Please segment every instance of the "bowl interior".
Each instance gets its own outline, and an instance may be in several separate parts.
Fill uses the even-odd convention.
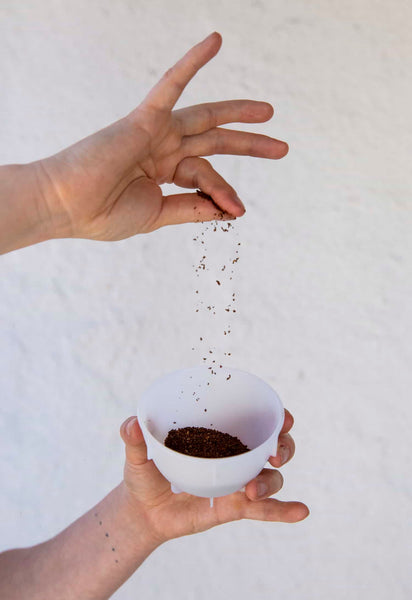
[[[254,375],[236,369],[218,368],[216,375],[211,375],[210,370],[202,366],[174,372],[158,380],[145,392],[139,403],[138,412],[141,423],[159,442],[163,443],[170,429],[189,426],[199,426],[217,429],[238,437],[249,449],[253,449],[265,442],[283,421],[283,408],[277,395],[271,387]]]

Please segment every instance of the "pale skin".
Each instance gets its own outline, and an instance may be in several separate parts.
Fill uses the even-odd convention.
[[[264,135],[227,129],[220,125],[234,122],[249,123],[265,122],[273,116],[273,107],[268,103],[249,100],[234,100],[204,104],[172,110],[184,88],[200,68],[216,55],[221,45],[221,35],[214,33],[192,49],[173,67],[167,72],[138,107],[125,117],[54,155],[25,165],[7,165],[0,168],[0,252],[5,252],[51,238],[76,237],[98,240],[118,240],[140,233],[149,232],[166,225],[223,218],[240,217],[245,210],[235,191],[204,157],[215,154],[233,154],[275,159],[283,157],[289,151],[286,143]],[[212,197],[222,212],[216,210],[216,205],[193,192],[163,196],[160,186],[164,182],[173,183],[183,188],[201,189]]]
[[[273,116],[271,104],[249,100],[235,100],[199,105],[173,111],[174,105],[191,79],[220,50],[221,36],[214,33],[192,48],[158,83],[139,106],[124,118],[52,156],[28,164],[0,166],[0,254],[54,238],[75,237],[112,241],[152,231],[165,225],[241,217],[245,210],[235,191],[204,157],[216,154],[235,154],[274,159],[283,157],[289,151],[286,143],[263,135],[226,129],[220,126],[231,122],[252,123],[265,122]],[[125,444],[126,458],[123,481],[95,507],[54,538],[31,548],[11,550],[0,554],[0,597],[15,600],[23,598],[30,600],[100,600],[108,598],[158,546],[173,538],[200,532],[223,523],[244,518],[268,521],[298,522],[308,515],[308,508],[300,502],[282,502],[270,497],[282,488],[283,478],[278,470],[265,469],[240,492],[216,499],[212,509],[208,500],[185,494],[172,494],[169,483],[147,457],[146,447],[136,417],[131,417],[121,426],[121,435]],[[291,459],[294,453],[294,442],[289,433],[294,419],[286,412],[285,424],[279,438],[278,454],[268,461],[276,469]],[[213,198],[213,202],[193,192],[163,196],[160,185],[166,182],[185,188],[202,190]]]
[[[147,449],[136,417],[130,417],[121,426],[121,435],[125,444],[126,457],[123,481],[97,505],[53,539],[33,547],[7,551],[0,555],[0,597],[9,600],[80,600],[103,600],[109,598],[159,545],[173,538],[201,532],[220,524],[241,519],[251,519],[271,522],[278,521],[293,523],[304,519],[309,513],[308,508],[300,502],[284,502],[268,497],[282,489],[283,477],[277,469],[266,468],[241,491],[215,499],[212,509],[207,498],[198,498],[185,493],[173,494],[169,483],[161,474],[151,460],[147,460]],[[277,456],[269,459],[271,466],[280,467],[294,456],[294,443],[289,431],[293,424],[293,417],[286,411],[285,423],[279,438]]]

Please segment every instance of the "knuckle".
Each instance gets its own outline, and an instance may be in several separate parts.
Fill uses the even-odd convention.
[[[216,116],[211,106],[205,106],[205,121],[207,124],[209,128],[215,128],[217,125],[217,121]]]
[[[197,164],[198,170],[202,170],[204,173],[208,173],[210,170],[211,166],[209,162],[204,158],[199,157],[198,160]]]
[[[217,128],[211,131],[213,131],[213,144],[212,142],[214,153],[218,154],[222,153],[223,149],[223,137],[221,133],[223,133]]]
[[[173,78],[175,72],[175,68],[174,67],[170,67],[164,74],[164,79],[169,80]]]
[[[178,79],[178,74],[175,67],[170,67],[164,74],[163,78],[168,84],[169,85],[175,87],[178,92],[181,92],[184,88],[184,84],[180,83]]]

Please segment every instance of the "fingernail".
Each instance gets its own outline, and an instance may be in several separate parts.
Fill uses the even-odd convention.
[[[132,431],[134,424],[134,419],[129,419],[131,420],[127,423],[126,430],[127,435],[129,435],[129,437],[132,433]]]
[[[268,492],[268,486],[265,482],[261,481],[258,481],[257,484],[257,493],[258,497],[260,497],[265,496]]]
[[[215,31],[211,33],[205,37],[202,41],[203,42],[204,42],[212,37],[217,33],[219,33]]]
[[[242,207],[242,210],[246,211],[245,207],[243,203],[237,195],[236,196],[236,202],[241,209]]]
[[[290,454],[290,450],[288,446],[283,446],[283,445],[279,447],[279,452],[282,464],[286,463],[288,461]]]

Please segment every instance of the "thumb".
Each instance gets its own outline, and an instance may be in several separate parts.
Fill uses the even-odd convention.
[[[157,502],[157,498],[163,495],[163,499],[167,490],[170,494],[170,484],[163,476],[152,461],[147,459],[147,449],[142,432],[136,417],[134,416],[128,418],[122,425],[120,429],[120,434],[125,444],[126,462],[124,473],[124,480],[128,488],[133,492],[140,502],[148,503],[152,505]]]
[[[156,227],[164,225],[192,222],[234,219],[243,215],[245,209],[236,192],[229,184],[212,166],[207,160],[197,157],[186,157],[178,164],[172,181],[177,185],[184,188],[200,188],[197,193],[187,193],[168,196],[163,198],[162,210],[159,216],[159,222]]]
[[[236,217],[222,210],[215,204],[208,199],[199,197],[198,193],[183,193],[181,194],[176,194],[163,197],[162,207],[157,220],[153,225],[151,229],[157,229],[166,225],[174,225],[195,222],[222,221],[235,220]]]
[[[140,427],[136,416],[131,416],[121,425],[120,434],[125,445],[126,460],[130,464],[135,466],[144,464],[148,462],[147,455],[147,447]]]

